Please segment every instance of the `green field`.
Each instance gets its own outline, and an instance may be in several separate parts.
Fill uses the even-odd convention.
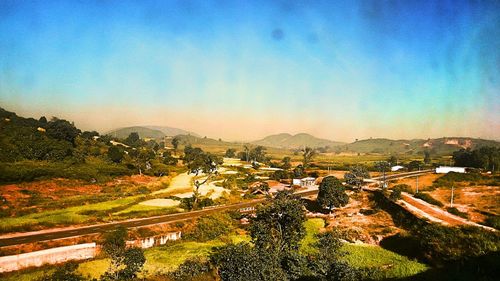
[[[43,227],[48,227],[66,225],[71,225],[95,222],[98,218],[102,218],[104,221],[111,218],[107,215],[117,212],[144,200],[144,196],[133,196],[125,198],[98,203],[72,207],[51,211],[46,211],[13,218],[0,218],[0,232],[7,232],[32,230]]]

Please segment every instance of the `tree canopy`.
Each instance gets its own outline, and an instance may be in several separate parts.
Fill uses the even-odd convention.
[[[348,195],[346,194],[345,189],[341,182],[336,177],[332,176],[328,176],[323,179],[319,187],[318,197],[317,198],[318,202],[323,208],[327,208],[331,211],[335,207],[340,207],[344,206],[348,203],[349,199]]]

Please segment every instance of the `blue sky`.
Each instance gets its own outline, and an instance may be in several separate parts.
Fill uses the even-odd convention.
[[[467,136],[500,139],[500,1],[179,1],[4,1],[0,2],[0,106],[27,116],[54,115],[73,120],[80,128],[101,130],[130,125],[166,125],[188,129],[203,135],[233,140],[253,140],[272,133],[288,132],[292,133],[305,132],[327,138],[346,141],[367,137],[420,138],[450,136]]]

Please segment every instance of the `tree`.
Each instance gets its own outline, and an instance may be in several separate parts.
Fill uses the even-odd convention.
[[[358,165],[356,166],[351,168],[349,172],[344,175],[344,178],[347,184],[355,186],[358,188],[361,188],[361,186],[366,178],[370,178],[370,176],[367,170],[364,166]]]
[[[74,144],[75,138],[79,135],[81,131],[74,126],[74,124],[66,120],[60,119],[53,117],[51,121],[47,123],[46,128],[46,134],[54,139],[67,141]]]
[[[230,148],[228,149],[227,149],[225,153],[225,157],[230,158],[234,158],[236,155],[236,150],[231,148]]]
[[[398,161],[397,157],[393,155],[392,156],[388,158],[387,162],[392,166],[396,165]]]
[[[249,159],[253,162],[265,162],[267,161],[266,156],[266,148],[262,146],[258,146],[250,150],[249,155]]]
[[[163,159],[163,163],[166,165],[176,165],[178,161],[178,159],[172,156],[170,151],[164,151],[162,155]]]
[[[91,138],[95,137],[99,136],[99,133],[95,131],[85,131],[81,134],[82,138],[89,139],[93,139]]]
[[[341,182],[337,178],[333,176],[328,176],[323,179],[319,187],[319,190],[317,198],[319,204],[324,208],[328,208],[331,212],[334,207],[340,207],[344,206],[348,203],[349,199],[348,195],[346,194],[345,189]]]
[[[316,150],[310,147],[305,147],[305,148],[303,151],[303,165],[306,169],[307,168],[312,159],[316,154]]]
[[[102,246],[103,250],[110,259],[110,264],[107,271],[101,276],[101,280],[105,281],[112,280],[130,280],[136,278],[138,273],[142,268],[145,262],[144,252],[138,248],[126,248],[126,242],[127,232],[124,227],[120,227],[111,232],[106,234],[104,238],[104,242]]]
[[[210,261],[214,266],[219,276],[222,281],[283,281],[287,280],[286,275],[280,266],[279,261],[267,252],[260,251],[243,242],[244,243],[230,244],[216,248],[210,257]]]
[[[120,163],[122,160],[124,156],[124,151],[116,146],[110,146],[108,150],[107,155],[110,160],[116,163]]]
[[[312,263],[312,270],[314,274],[319,280],[352,281],[356,281],[361,279],[360,272],[341,259],[341,257],[345,255],[345,252],[341,250],[342,244],[339,238],[339,233],[335,230],[317,234],[318,239],[314,246],[318,248],[318,253],[312,256],[313,261]]]
[[[295,167],[293,171],[293,176],[296,178],[301,178],[305,176],[306,175],[304,167],[301,165],[299,165]]]
[[[176,136],[176,137],[173,138],[171,142],[175,152],[177,152],[178,147],[180,142],[180,138]]]
[[[291,158],[287,156],[285,156],[281,161],[281,168],[284,170],[289,170],[291,167]]]
[[[423,164],[421,161],[412,160],[414,161],[409,162],[408,167],[408,171],[414,171],[419,169]]]
[[[194,207],[196,207],[199,197],[199,190],[200,186],[206,183],[210,179],[212,175],[217,173],[217,167],[223,163],[223,159],[215,155],[208,153],[204,152],[201,148],[193,148],[190,146],[186,146],[184,150],[184,161],[190,173],[194,174],[196,177],[202,173],[206,175],[206,177],[203,181],[195,180],[194,183],[195,187],[194,196]]]
[[[128,137],[124,140],[124,143],[130,146],[137,147],[141,145],[141,140],[138,133],[136,132],[131,132]]]
[[[286,255],[287,252],[298,249],[299,243],[305,235],[305,229],[303,224],[305,221],[305,213],[303,204],[298,197],[289,191],[279,191],[271,201],[257,209],[256,216],[252,221],[250,228],[250,235],[254,244],[257,248],[262,249],[270,253],[274,253],[278,255]]]
[[[431,160],[430,153],[428,150],[425,150],[424,153],[424,163],[426,164],[430,164]]]
[[[155,154],[152,150],[145,148],[142,148],[138,149],[134,149],[129,152],[129,154],[132,158],[135,165],[138,170],[140,175],[142,175],[142,171],[151,169],[151,165],[149,161],[154,158],[155,158]]]

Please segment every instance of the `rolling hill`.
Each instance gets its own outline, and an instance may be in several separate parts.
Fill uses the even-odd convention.
[[[342,145],[345,143],[333,141],[325,139],[321,139],[305,133],[301,133],[293,135],[286,133],[280,133],[282,134],[271,135],[264,138],[260,140],[252,142],[252,144],[278,148],[295,149],[300,148],[306,146],[314,148],[323,147],[327,146],[332,147]]]
[[[185,135],[192,135],[197,136],[196,134],[181,129],[163,126],[131,126],[133,127],[128,127],[112,130],[106,133],[108,135],[119,138],[124,138],[128,137],[131,132],[137,132],[141,138],[149,138],[160,139],[166,136]]]
[[[427,150],[434,154],[445,155],[453,152],[462,148],[468,148],[473,149],[484,146],[492,146],[496,147],[500,146],[500,142],[482,139],[461,137],[447,137],[445,138],[429,139],[395,140],[380,138],[361,140],[352,143],[338,146],[334,149],[338,152],[373,153],[390,154],[396,153],[417,154]]]

